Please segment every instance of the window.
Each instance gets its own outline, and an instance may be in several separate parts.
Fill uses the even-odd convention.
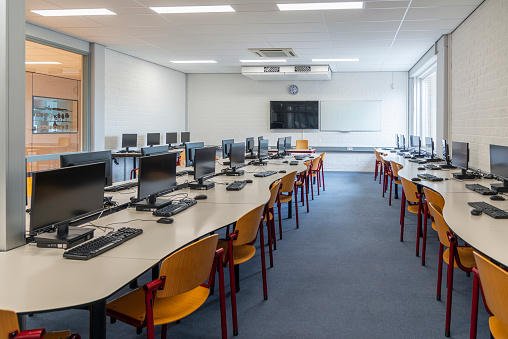
[[[433,65],[417,76],[413,78],[413,113],[411,119],[410,134],[419,135],[423,139],[426,137],[432,137],[436,144],[437,90],[437,77],[436,64]]]

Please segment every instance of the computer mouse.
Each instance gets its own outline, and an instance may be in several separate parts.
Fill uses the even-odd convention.
[[[423,167],[418,167],[418,170],[425,170],[425,168]]]
[[[286,170],[280,170],[279,173],[286,173]]]
[[[248,179],[244,181],[247,183],[251,183],[254,181],[250,179]]]
[[[158,218],[157,223],[169,224],[173,223],[174,219],[170,217],[164,217],[159,219]]]
[[[506,199],[503,196],[499,195],[493,195],[489,198],[492,200],[499,201],[503,201]]]
[[[471,215],[475,215],[475,216],[483,214],[482,213],[482,211],[478,209],[473,209],[470,211]]]
[[[421,179],[417,177],[413,178],[410,180],[413,181],[417,182],[421,181]]]
[[[195,195],[194,200],[202,200],[207,199],[207,195],[203,194],[201,194],[196,196]]]

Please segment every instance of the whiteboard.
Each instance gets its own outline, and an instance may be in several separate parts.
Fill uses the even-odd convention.
[[[381,131],[381,100],[377,101],[320,101],[320,119],[321,131]]]

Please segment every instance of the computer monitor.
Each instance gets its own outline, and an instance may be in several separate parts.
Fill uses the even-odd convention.
[[[170,145],[172,144],[176,144],[178,143],[178,139],[177,132],[172,132],[170,133],[166,133],[166,144]]]
[[[503,181],[499,184],[491,184],[491,187],[499,192],[508,192],[508,147],[504,146],[490,144],[490,172]]]
[[[189,184],[190,189],[208,189],[213,187],[214,183],[211,181],[204,181],[215,174],[215,167],[216,147],[200,147],[192,149],[195,151],[194,158],[194,179],[198,182],[195,184]],[[243,145],[242,147],[242,153],[243,151]]]
[[[261,160],[266,159],[268,156],[268,146],[269,140],[267,139],[262,139],[258,141],[258,159]]]
[[[233,170],[239,167],[243,167],[245,164],[245,143],[241,142],[243,143],[235,143],[231,144],[230,161],[231,162],[230,166]]]
[[[289,154],[289,152],[291,149],[291,136],[286,136],[284,139],[284,152],[285,154]]]
[[[429,157],[434,158],[434,143],[432,138],[430,137],[425,137],[425,151]]]
[[[104,186],[112,186],[112,171],[111,150],[106,151],[90,152],[60,155],[60,167],[64,168],[66,167],[99,163],[100,162],[105,164],[104,182]]]
[[[181,143],[184,144],[190,142],[190,132],[181,132]]]
[[[197,148],[205,147],[204,146],[204,142],[196,142],[192,143],[188,142],[185,145],[186,163],[186,167],[194,166],[193,165],[195,150]]]
[[[59,232],[63,234],[69,231],[68,224],[75,220],[95,213],[103,209],[104,188],[104,175],[106,165],[102,162],[97,163],[36,172],[32,173],[32,188],[30,222],[30,233],[35,234],[37,230],[42,231],[43,228],[59,227]]]
[[[148,146],[159,145],[160,143],[160,133],[148,133],[147,136],[147,144]]]
[[[421,141],[419,136],[410,135],[410,147],[414,149],[415,152],[417,149],[417,153],[420,154],[421,152]]]
[[[462,171],[458,173],[452,173],[453,177],[459,179],[473,179],[474,177],[467,173],[469,157],[469,152],[468,143],[462,142],[452,141],[452,162],[453,166],[460,168]]]
[[[442,139],[442,147],[443,159],[447,162],[447,166],[448,165],[452,164],[450,163],[449,152],[449,148],[445,139]]]
[[[258,144],[259,146],[259,141],[262,140],[263,140],[263,136],[258,136]]]
[[[225,139],[227,140],[222,140],[222,158],[224,159],[229,158],[230,148],[231,144],[235,143],[234,142],[234,139]]]
[[[141,154],[143,157],[146,156],[162,154],[167,153],[169,150],[169,145],[160,145],[162,146],[148,147],[142,147],[141,150]]]
[[[246,153],[251,153],[251,155],[254,151],[254,137],[247,137],[246,140],[245,145],[246,143],[246,150],[245,148]]]
[[[279,156],[283,154],[284,153],[285,139],[282,137],[277,139],[277,155]]]
[[[122,148],[126,148],[127,152],[129,149],[129,147],[137,147],[137,134],[122,134]]]
[[[400,148],[399,143],[399,135],[397,134],[395,134],[395,145],[397,149]]]
[[[401,147],[404,151],[406,147],[405,138],[405,137],[402,133],[400,136],[400,141]]]
[[[138,200],[147,199],[147,202],[137,203],[137,205],[142,205],[151,208],[155,208],[161,203],[157,201],[157,197],[172,190],[176,187],[176,153],[167,153],[165,154],[158,154],[139,158],[138,177]]]

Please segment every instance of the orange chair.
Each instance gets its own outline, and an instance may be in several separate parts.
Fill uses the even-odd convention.
[[[236,221],[234,232],[229,234],[224,240],[220,240],[217,246],[225,250],[226,259],[223,265],[229,265],[232,309],[233,319],[233,334],[238,335],[237,311],[236,302],[236,293],[240,291],[239,278],[239,264],[243,263],[251,259],[255,254],[256,248],[252,245],[256,239],[258,231],[260,235],[260,244],[264,300],[268,299],[267,291],[266,270],[264,244],[264,237],[262,221],[266,206],[267,205],[263,204],[246,213]]]
[[[269,245],[270,267],[273,267],[273,259],[272,244],[273,242],[273,247],[276,251],[275,221],[274,216],[274,206],[278,196],[280,187],[281,180],[279,179],[270,185],[270,199],[267,204],[264,215],[264,222],[266,222],[268,232],[267,236]]]
[[[375,172],[374,181],[376,181],[378,173],[378,171],[380,176],[379,180],[379,183],[381,183],[381,177],[383,170],[382,163],[380,155],[380,152],[375,148],[374,147],[375,157]]]
[[[313,190],[313,184],[312,180],[314,180],[314,183],[318,183],[317,187],[318,193],[319,196],[320,168],[320,159],[321,158],[317,157],[313,159],[312,158],[310,173],[311,184],[310,182],[311,190],[312,200],[314,199]]]
[[[65,339],[79,339],[81,338],[79,334],[73,333],[71,335],[70,331],[62,331],[56,332],[46,333],[44,329],[20,331],[18,320],[16,313],[12,311],[8,310],[0,310],[0,338],[13,338],[28,339],[32,338],[35,339],[39,338],[50,339]]]
[[[476,265],[472,248],[468,246],[458,246],[458,240],[456,235],[450,230],[443,217],[436,206],[430,202],[428,203],[430,212],[434,219],[437,230],[440,243],[439,252],[438,282],[437,289],[437,300],[441,299],[442,261],[446,261],[448,265],[447,276],[447,304],[446,309],[445,332],[446,337],[450,337],[451,310],[452,302],[453,278],[454,267],[457,267],[466,272],[470,273]],[[443,251],[445,245],[447,249]]]
[[[323,187],[323,191],[325,191],[324,171],[324,161],[326,153],[327,152],[324,152],[320,154],[320,162],[319,167],[321,171],[321,178]]]
[[[401,214],[400,218],[401,228],[400,241],[403,241],[404,224],[405,210],[405,204],[407,199],[408,206],[407,210],[412,213],[417,214],[418,218],[417,228],[416,249],[416,256],[419,256],[419,240],[421,233],[421,217],[424,211],[422,207],[422,194],[419,193],[416,184],[403,178],[401,178],[402,185],[403,187],[401,203]]]
[[[433,203],[435,208],[442,214],[443,209],[445,204],[444,198],[438,193],[428,188],[423,187],[423,192],[425,200],[424,207],[424,223],[423,228],[422,251],[422,266],[425,266],[426,250],[427,228],[427,224],[429,216],[432,221],[432,228],[437,231],[437,229],[433,218],[430,214],[428,210],[428,203]]]
[[[162,325],[162,338],[166,338],[167,324],[182,319],[197,310],[207,299],[215,278],[215,270],[219,270],[220,305],[222,338],[227,338],[223,266],[222,258],[224,249],[216,249],[218,242],[218,235],[215,234],[197,241],[174,253],[164,260],[161,265],[159,278],[138,289],[107,303],[106,308],[106,314],[112,318],[112,322],[119,320],[138,328],[147,327],[147,339],[154,339],[154,325]]]
[[[383,198],[386,192],[388,188],[388,186],[389,178],[393,176],[390,162],[384,159],[384,156],[381,156],[381,158],[383,169],[383,181],[382,194]],[[390,200],[389,203],[390,205]]]
[[[309,189],[308,190],[309,183],[310,171],[311,161],[309,160],[304,163],[307,167],[305,171],[298,174],[296,184],[295,182],[296,196],[298,195],[298,188],[301,188],[301,200],[304,206],[305,206],[304,195],[304,189],[305,191],[306,202],[307,208],[307,212],[309,212],[309,205],[308,201]]]
[[[393,161],[390,161],[390,166],[392,171],[390,181],[389,206],[390,204],[391,206],[392,187],[393,181],[395,184],[395,191],[394,198],[397,199],[398,197],[398,186],[396,185],[402,185],[398,172],[399,170],[403,168],[403,166]]]
[[[281,184],[278,199],[278,204],[279,226],[279,239],[282,239],[281,204],[288,203],[288,218],[292,218],[292,211],[291,204],[293,192],[295,193],[294,201],[295,203],[296,225],[296,228],[299,228],[298,207],[296,191],[295,187],[296,173],[298,172],[294,171],[287,174],[281,178]]]
[[[296,145],[295,149],[299,150],[304,149],[302,150],[307,150],[309,149],[309,145],[308,140],[296,140]]]

